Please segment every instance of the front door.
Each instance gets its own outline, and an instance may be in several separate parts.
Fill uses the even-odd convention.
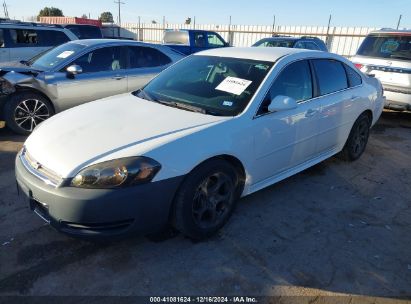
[[[258,183],[282,173],[283,171],[299,165],[309,160],[315,156],[317,152],[317,137],[319,130],[319,122],[321,106],[321,100],[317,98],[313,98],[313,86],[311,69],[308,61],[304,60],[292,63],[286,67],[276,79],[260,109],[258,115],[254,120],[255,124],[255,164],[253,170],[255,178],[253,183]],[[296,109],[268,113],[268,106],[271,100],[278,95],[288,96],[293,98],[299,103]]]
[[[105,47],[91,51],[84,55],[74,60],[60,72],[55,74],[55,78],[52,82],[56,83],[57,89],[57,95],[56,102],[59,111],[87,102],[110,96],[127,92],[126,57],[126,49],[123,47]],[[84,71],[80,74],[69,77],[65,71],[67,67],[74,64],[79,65]]]

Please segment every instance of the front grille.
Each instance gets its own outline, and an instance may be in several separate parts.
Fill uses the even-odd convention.
[[[25,168],[32,174],[43,181],[47,184],[55,187],[59,186],[62,182],[63,178],[53,171],[49,169],[35,160],[24,147],[20,155],[20,158]]]

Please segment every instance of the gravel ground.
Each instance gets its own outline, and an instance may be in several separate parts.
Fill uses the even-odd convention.
[[[348,163],[333,158],[284,181],[241,200],[232,219],[218,235],[204,242],[195,243],[179,235],[157,240],[135,237],[109,244],[98,244],[81,241],[64,236],[42,222],[17,195],[14,177],[14,159],[25,138],[15,135],[4,129],[0,131],[0,295],[144,295],[148,296],[215,295],[271,296],[304,295],[311,296],[328,295],[365,296],[368,302],[375,302],[373,297],[411,299],[411,113],[385,112],[373,130],[366,152],[358,162]],[[348,303],[352,298],[346,297]]]

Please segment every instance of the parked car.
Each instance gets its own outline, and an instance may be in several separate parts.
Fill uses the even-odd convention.
[[[225,224],[233,212],[238,199],[271,185],[339,153],[347,160],[357,160],[366,148],[370,129],[380,117],[384,101],[380,82],[359,72],[351,62],[341,56],[324,52],[279,48],[225,48],[210,50],[187,57],[161,73],[143,88],[135,92],[85,104],[59,114],[39,126],[27,140],[16,158],[16,176],[19,187],[33,210],[60,231],[76,236],[91,237],[109,237],[120,234],[153,232],[169,223],[185,235],[199,240],[213,234]]]
[[[356,56],[351,59],[362,72],[373,75],[381,81],[384,88],[386,99],[385,107],[389,109],[402,111],[406,110],[411,112],[411,30],[403,30],[383,29],[369,34],[362,43],[357,52]]]
[[[40,123],[54,114],[83,103],[109,96],[133,91],[141,87],[161,71],[184,56],[164,46],[130,41],[97,39],[99,40],[79,40],[59,46],[27,62],[17,63],[7,66],[0,67],[0,94],[7,96],[0,107],[0,119],[4,119],[8,127],[18,134],[29,134]]]
[[[55,46],[60,45],[69,41],[79,39],[71,31],[58,25],[53,25],[32,23],[20,22],[9,22],[11,23],[2,22],[0,25],[0,63],[11,61],[29,60],[31,58]]]
[[[305,36],[299,37],[284,36],[274,35],[273,37],[261,39],[254,44],[253,47],[277,47],[296,48],[314,50],[323,51],[328,52],[328,49],[325,43],[320,39],[316,37]]]
[[[198,30],[166,30],[164,34],[163,40],[163,44],[177,51],[186,55],[189,55],[197,52],[215,48],[228,47],[229,45],[218,33],[210,31]]]
[[[66,24],[61,26],[73,32],[78,38],[79,39],[102,39],[103,37],[102,32],[100,27],[94,25],[76,24]]]

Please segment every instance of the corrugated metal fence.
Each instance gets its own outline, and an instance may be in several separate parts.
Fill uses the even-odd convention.
[[[293,36],[314,36],[319,38],[326,42],[330,51],[348,57],[353,56],[356,52],[359,46],[368,33],[377,28],[359,27],[336,27],[302,26],[265,26],[243,25],[203,25],[199,24],[195,25],[175,24],[138,24],[128,23],[123,25],[123,30],[122,34],[132,39],[149,42],[161,43],[164,29],[193,29],[210,30],[218,32],[221,36],[233,46],[250,46],[262,38],[270,37],[274,34]]]

